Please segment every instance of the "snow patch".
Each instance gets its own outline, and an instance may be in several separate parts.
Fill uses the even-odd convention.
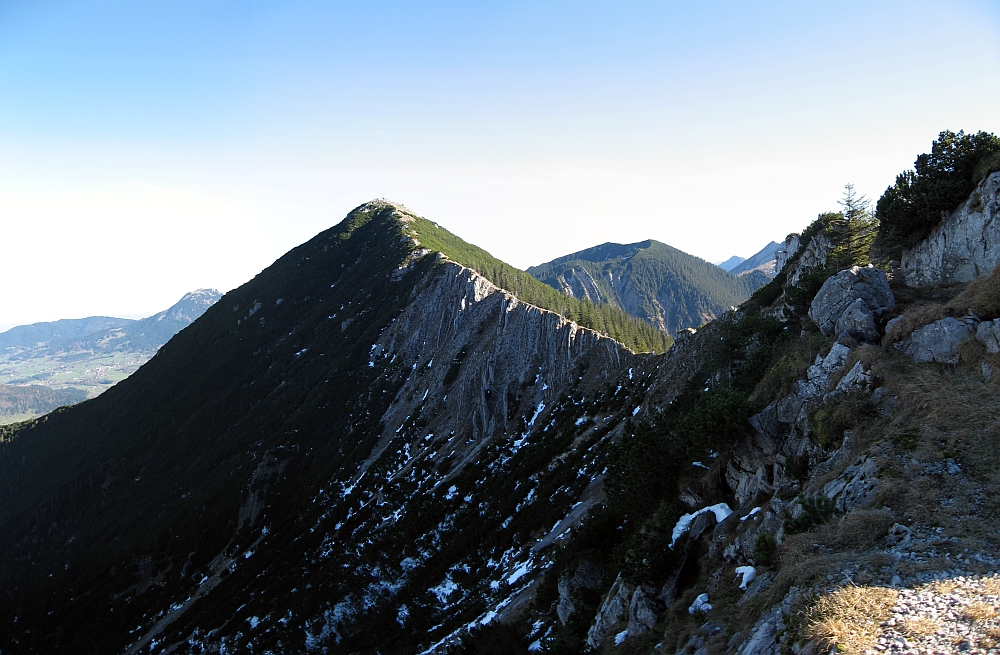
[[[740,589],[746,590],[748,584],[754,580],[756,576],[756,571],[754,567],[748,566],[740,566],[735,569],[736,576],[742,576],[742,580],[739,586]]]
[[[706,592],[699,595],[688,609],[689,614],[693,614],[697,612],[701,613],[710,611],[713,607],[709,602],[709,598]]]
[[[532,417],[528,423],[529,427],[533,426],[536,419],[546,407],[543,401],[539,403]]]
[[[707,512],[712,512],[715,516],[717,522],[721,522],[733,513],[727,504],[722,503],[703,508],[693,513],[685,514],[679,518],[672,531],[672,540],[669,546],[672,549],[677,540],[682,536],[687,533],[690,528],[691,524],[696,517]]]

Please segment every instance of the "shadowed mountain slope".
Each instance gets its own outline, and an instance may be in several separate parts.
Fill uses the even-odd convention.
[[[609,243],[568,255],[528,269],[533,276],[569,296],[613,305],[669,333],[686,328],[699,326],[744,301],[758,288],[764,285],[769,278],[761,274],[738,277],[719,267],[660,242],[651,240],[633,244],[619,244]]]

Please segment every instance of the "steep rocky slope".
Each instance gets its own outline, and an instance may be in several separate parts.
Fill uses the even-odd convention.
[[[609,243],[559,258],[545,264],[529,268],[528,272],[552,287],[570,296],[615,305],[671,334],[681,329],[697,327],[746,300],[754,290],[765,284],[769,276],[756,271],[739,278],[718,267],[664,244],[652,240],[628,245]]]

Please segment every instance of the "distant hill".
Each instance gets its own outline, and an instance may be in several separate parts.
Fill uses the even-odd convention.
[[[81,336],[67,337],[52,340],[47,346],[49,350],[57,352],[89,351],[106,353],[113,352],[146,352],[155,351],[179,331],[194,321],[222,296],[215,289],[200,289],[184,295],[174,306],[153,316],[119,325],[106,327]]]
[[[562,257],[527,270],[531,275],[567,295],[619,307],[634,316],[644,319],[660,329],[672,333],[684,328],[697,327],[744,301],[758,288],[768,282],[769,276],[762,274],[738,277],[706,261],[654,240],[631,244],[608,243]]]
[[[60,406],[77,403],[88,397],[96,396],[133,373],[156,353],[171,338],[198,318],[220,298],[219,292],[211,289],[201,289],[184,295],[174,306],[153,316],[138,320],[104,317],[69,319],[16,327],[0,334],[0,415],[0,424],[40,416]]]
[[[55,340],[79,338],[100,331],[124,326],[135,321],[128,319],[100,316],[78,319],[64,319],[51,322],[44,322],[14,327],[0,334],[0,354],[10,348],[32,348]]]
[[[772,241],[757,253],[732,268],[728,270],[735,275],[739,275],[757,269],[770,276],[774,276],[774,263],[777,250],[780,248],[781,244]]]
[[[27,419],[47,413],[59,407],[78,403],[86,400],[88,395],[86,391],[74,388],[54,389],[39,385],[14,386],[10,385],[0,385],[0,417],[15,417]]]
[[[733,256],[728,259],[722,262],[717,263],[716,265],[726,271],[730,271],[747,259],[739,256]]]

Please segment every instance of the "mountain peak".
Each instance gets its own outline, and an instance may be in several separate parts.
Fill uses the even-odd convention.
[[[191,323],[195,320],[220,299],[222,294],[218,290],[203,288],[185,294],[179,301],[169,308],[151,317],[154,320],[159,321],[170,319]]]

